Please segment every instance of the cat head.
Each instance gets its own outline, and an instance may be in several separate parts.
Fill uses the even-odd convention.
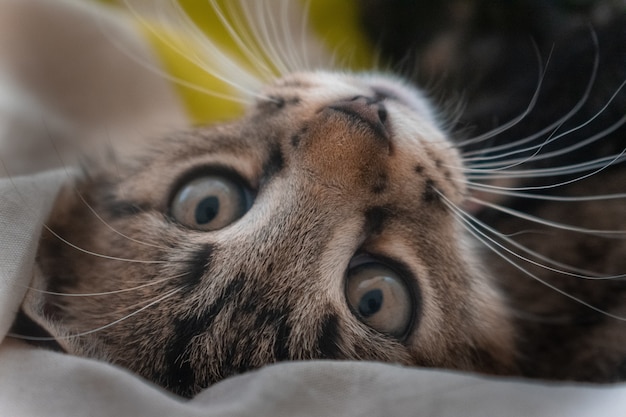
[[[222,378],[278,361],[312,359],[360,359],[501,373],[511,370],[513,355],[511,327],[501,298],[477,263],[477,258],[458,225],[452,207],[461,205],[466,193],[459,154],[440,129],[430,105],[420,93],[392,78],[374,75],[349,75],[309,72],[287,76],[264,88],[241,120],[177,133],[143,147],[139,155],[119,155],[91,168],[61,191],[37,253],[40,278],[45,291],[83,296],[44,294],[26,310],[54,332],[60,345],[69,353],[105,359],[130,369],[179,394],[189,396]]]

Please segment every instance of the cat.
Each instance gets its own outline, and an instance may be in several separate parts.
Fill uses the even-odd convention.
[[[244,115],[237,120],[171,134],[136,151],[95,162],[64,187],[56,201],[39,246],[36,278],[12,333],[24,336],[39,326],[52,335],[54,347],[68,353],[105,360],[127,368],[177,394],[188,397],[224,378],[278,361],[314,359],[360,359],[489,373],[590,381],[612,381],[626,378],[626,303],[624,227],[626,170],[622,167],[624,142],[613,139],[598,157],[576,153],[557,143],[559,138],[581,133],[593,114],[580,123],[571,117],[550,119],[544,136],[533,138],[542,119],[531,116],[543,108],[545,88],[535,80],[528,108],[499,127],[478,132],[472,137],[458,137],[423,91],[390,74],[290,69],[252,94]],[[551,159],[552,166],[543,165],[542,153],[556,145],[569,157],[577,155],[589,164]],[[467,125],[490,113],[470,98],[460,123]],[[565,177],[538,184],[535,179],[561,174]],[[515,198],[531,197],[532,205],[520,206]],[[583,89],[577,100],[586,104],[591,94]],[[623,123],[617,120],[607,126],[619,129]],[[603,118],[602,104],[593,103]],[[521,147],[524,153],[506,154]],[[493,113],[504,117],[509,109]]]

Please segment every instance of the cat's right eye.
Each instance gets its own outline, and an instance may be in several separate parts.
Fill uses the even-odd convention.
[[[184,184],[175,195],[170,208],[171,215],[176,221],[189,228],[205,231],[217,230],[227,226],[243,216],[249,210],[251,203],[250,191],[238,182],[221,175],[208,175],[198,177]]]

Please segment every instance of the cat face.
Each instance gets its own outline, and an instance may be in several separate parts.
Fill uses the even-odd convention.
[[[321,358],[375,360],[503,373],[512,367],[512,336],[503,302],[484,273],[472,263],[473,256],[449,207],[461,204],[466,193],[458,153],[438,127],[427,102],[419,93],[395,80],[373,75],[351,76],[326,73],[301,73],[285,77],[265,88],[240,121],[174,134],[145,148],[141,155],[112,159],[91,170],[61,192],[39,250],[38,263],[47,291],[88,295],[76,297],[45,295],[40,311],[31,307],[30,314],[48,322],[62,347],[70,353],[105,359],[126,367],[179,394],[189,396],[224,377],[278,361]]]

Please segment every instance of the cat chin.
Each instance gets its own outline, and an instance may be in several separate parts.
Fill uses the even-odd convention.
[[[359,76],[363,79],[371,86],[375,93],[393,98],[405,105],[432,123],[437,126],[441,126],[441,120],[432,104],[422,90],[418,90],[403,79],[389,74],[370,73]]]

